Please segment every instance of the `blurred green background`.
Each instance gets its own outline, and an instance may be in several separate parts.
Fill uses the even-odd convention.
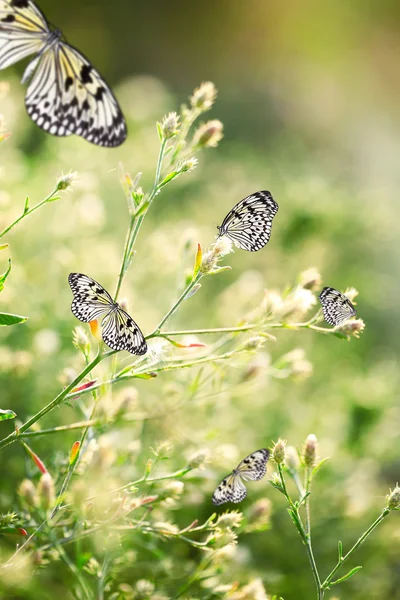
[[[186,241],[210,244],[224,215],[238,200],[258,189],[269,189],[280,206],[268,248],[256,254],[236,251],[225,260],[233,270],[205,281],[201,292],[185,304],[173,323],[174,328],[230,326],[261,301],[264,289],[285,289],[304,270],[314,265],[321,272],[325,286],[358,288],[358,316],[366,321],[366,332],[349,343],[308,331],[278,331],[278,343],[267,345],[259,360],[265,365],[294,348],[304,348],[314,374],[303,381],[272,379],[261,372],[249,388],[239,387],[231,368],[222,365],[214,394],[188,403],[186,389],[195,373],[182,372],[135,384],[139,409],[166,413],[162,418],[103,434],[102,444],[115,450],[115,458],[102,467],[122,485],[139,473],[156,441],[173,440],[169,469],[182,467],[181,456],[206,446],[214,459],[203,476],[191,483],[173,510],[173,518],[181,527],[214,512],[210,500],[214,485],[241,457],[281,436],[297,447],[311,431],[320,439],[320,455],[332,457],[316,481],[313,497],[315,553],[324,575],[334,566],[338,538],[347,549],[381,511],[388,488],[400,480],[399,437],[399,222],[398,215],[400,104],[399,46],[400,4],[392,1],[316,2],[229,1],[193,3],[112,1],[56,3],[44,0],[39,4],[49,20],[62,29],[67,40],[88,56],[113,87],[129,123],[129,140],[118,149],[104,150],[77,138],[53,139],[37,128],[24,112],[21,66],[0,73],[2,128],[14,134],[0,146],[0,226],[4,226],[21,213],[26,195],[39,202],[52,188],[57,177],[73,168],[81,174],[72,191],[61,201],[43,208],[7,236],[14,267],[1,298],[2,310],[30,316],[27,324],[0,330],[0,374],[1,408],[12,408],[23,422],[47,403],[68,379],[67,369],[81,370],[82,364],[70,341],[76,321],[70,311],[69,271],[84,271],[112,290],[116,280],[127,224],[127,212],[116,169],[119,160],[132,175],[143,170],[143,187],[150,187],[159,147],[154,122],[179,106],[202,80],[213,80],[220,92],[210,117],[223,120],[226,135],[219,147],[201,154],[199,169],[171,184],[157,199],[138,238],[137,254],[122,290],[144,332],[150,332],[175,299],[182,272],[182,252]],[[265,482],[251,487],[248,500],[239,507],[246,515],[255,500],[267,496],[272,502],[271,529],[241,536],[236,551],[228,558],[217,583],[245,582],[260,576],[269,595],[279,594],[286,600],[307,600],[315,595],[306,556],[279,495]],[[400,598],[399,526],[394,513],[360,550],[351,566],[364,565],[363,572],[328,594],[328,599],[376,600]],[[174,577],[195,566],[201,557],[182,542],[161,544],[157,556],[131,542],[136,558],[122,580],[132,585],[144,576],[154,582],[161,595],[174,596]],[[50,564],[24,580],[6,579],[2,598],[54,598],[58,592],[70,597],[69,574],[59,565]],[[15,444],[2,451],[0,499],[2,511],[17,510],[16,490],[23,477],[36,476],[21,447]],[[35,439],[34,448],[54,472],[77,436],[60,434]],[[46,418],[43,428],[81,419],[79,409],[62,406]],[[12,430],[9,422],[0,424],[1,438]],[[5,271],[7,255],[2,251],[0,271]]]

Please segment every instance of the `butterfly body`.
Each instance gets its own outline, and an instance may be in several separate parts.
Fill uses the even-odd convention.
[[[61,31],[57,29],[52,30],[43,14],[32,0],[0,0],[0,69],[3,69],[35,53],[35,58],[29,63],[22,78],[23,82],[30,81],[25,102],[28,114],[42,129],[56,136],[67,136],[76,134],[97,145],[111,147],[120,145],[126,139],[127,131],[125,121],[118,103],[109,87],[87,59],[73,47],[63,41]]]
[[[213,494],[212,501],[214,505],[219,505],[230,501],[234,503],[240,503],[247,495],[247,491],[242,481],[256,481],[262,479],[266,473],[266,466],[269,456],[269,451],[266,449],[261,449],[254,452],[241,461],[237,467],[226,477],[222,481],[218,486]]]
[[[118,303],[113,300],[108,292],[97,282],[91,278],[81,273],[71,273],[68,279],[74,298],[71,307],[73,313],[81,322],[88,322],[100,320],[103,340],[110,347],[115,350],[125,350],[137,355],[144,355],[147,351],[147,345],[143,334],[138,326],[128,313],[122,309]]]
[[[273,198],[270,192],[266,191],[259,191],[241,200],[228,214],[218,228],[220,237],[225,235],[240,248],[250,251],[257,251],[264,247],[268,242],[270,238],[273,218],[276,214],[278,210],[278,205]]]
[[[355,316],[356,314],[355,308],[348,298],[342,293],[334,288],[328,287],[324,287],[319,296],[319,298],[323,312],[325,321],[329,324],[334,326],[338,326],[351,317]]]

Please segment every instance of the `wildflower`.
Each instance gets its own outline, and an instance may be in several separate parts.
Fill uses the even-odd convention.
[[[365,322],[361,319],[350,319],[335,328],[337,332],[341,333],[349,339],[351,335],[359,339],[360,333],[365,329]]]
[[[190,99],[191,105],[194,108],[199,110],[203,112],[209,110],[212,106],[216,98],[217,94],[217,90],[215,86],[212,82],[208,81],[209,82],[203,82],[199,87],[194,90],[193,94]]]
[[[135,598],[139,600],[145,600],[150,597],[153,593],[155,588],[153,584],[150,581],[143,579],[137,581],[135,588],[136,591]]]
[[[293,472],[297,472],[299,465],[300,467],[300,461],[298,452],[296,448],[292,446],[288,446],[286,449],[286,464],[289,470]]]
[[[230,529],[239,527],[243,518],[243,514],[238,511],[230,511],[220,515],[217,521],[216,526],[223,531],[226,529]]]
[[[204,274],[212,274],[222,270],[230,269],[230,267],[217,267],[218,261],[227,253],[232,251],[232,244],[229,244],[225,239],[222,243],[220,238],[218,239],[210,250],[205,253],[202,257],[202,261],[200,265],[200,272]]]
[[[91,331],[92,336],[97,340],[95,341],[101,342],[102,338],[100,329],[100,325],[98,320],[94,320],[89,322],[89,326]]]
[[[396,484],[396,486],[393,491],[391,489],[389,495],[386,496],[386,507],[390,510],[400,510],[400,488],[398,484]]]
[[[175,524],[168,522],[163,522],[159,521],[161,522],[155,522],[153,526],[155,530],[162,534],[166,536],[171,535],[175,535],[179,533],[179,529]]]
[[[223,124],[218,120],[212,120],[202,124],[195,132],[193,139],[193,146],[197,148],[216,147],[221,139],[223,138]]]
[[[302,459],[305,465],[309,468],[313,468],[317,461],[318,444],[316,436],[314,434],[310,434],[306,439],[302,454]]]
[[[76,179],[78,175],[79,174],[75,171],[71,171],[65,175],[63,173],[61,176],[58,180],[57,182],[56,191],[66,191],[70,188],[72,184]]]
[[[344,294],[350,301],[354,303],[354,300],[358,295],[359,294],[358,290],[352,287],[350,287],[345,290]]]
[[[220,530],[222,529],[216,529],[214,533],[209,536],[206,543],[210,544],[214,549],[220,549],[231,544],[237,544],[237,535],[230,529]]]
[[[38,486],[38,494],[40,501],[41,506],[46,510],[53,506],[55,498],[55,492],[53,479],[50,474],[47,472],[41,476]]]
[[[265,498],[261,498],[253,504],[250,508],[248,512],[248,524],[246,530],[254,531],[266,529],[270,523],[271,509],[271,501]]]
[[[152,448],[154,455],[160,459],[167,458],[169,454],[173,447],[173,444],[169,441],[164,441],[159,444],[155,449]]]
[[[161,131],[164,139],[169,139],[175,136],[179,131],[179,117],[176,112],[171,112],[165,116],[161,124]]]
[[[299,285],[303,288],[309,290],[314,291],[318,289],[322,286],[322,278],[319,272],[315,267],[312,267],[300,273],[299,278]]]
[[[80,449],[81,443],[80,441],[76,441],[73,445],[70,452],[69,462],[70,466],[74,465],[77,460],[79,456]]]
[[[265,342],[265,338],[261,336],[253,336],[247,340],[241,345],[239,346],[240,350],[254,351],[262,347],[263,343]]]
[[[276,464],[281,464],[285,462],[286,454],[285,447],[286,449],[286,441],[279,438],[277,442],[276,442],[272,451],[272,455],[274,460]]]
[[[241,589],[229,596],[231,600],[268,600],[263,584],[261,579],[255,579]]]
[[[197,468],[202,469],[204,468],[206,464],[210,459],[210,453],[207,449],[203,449],[195,453],[190,457],[189,458],[188,464],[188,468],[193,469]]]
[[[35,487],[31,480],[24,479],[19,486],[18,493],[21,498],[26,505],[30,508],[37,506],[37,495]]]
[[[77,326],[73,331],[73,344],[77,349],[82,351],[82,352],[86,357],[89,354],[91,347],[90,341],[86,332],[81,326]]]
[[[179,164],[177,170],[179,173],[190,172],[194,170],[198,165],[198,160],[196,157],[192,157],[188,159],[187,159]]]
[[[181,481],[171,481],[166,484],[164,488],[158,496],[159,500],[164,500],[168,499],[175,500],[179,498],[182,494],[184,489],[184,483]]]
[[[229,238],[225,236],[220,236],[216,241],[213,246],[213,250],[215,254],[222,257],[234,251],[233,248],[232,242]]]

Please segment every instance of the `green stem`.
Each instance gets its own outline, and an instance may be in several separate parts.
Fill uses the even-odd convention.
[[[201,278],[203,274],[198,273],[191,282],[185,289],[181,295],[164,317],[160,322],[154,331],[145,338],[148,339],[159,336],[163,326],[175,312]]]
[[[1,440],[0,441],[0,449],[14,442],[18,439],[20,433],[23,433],[49,412],[62,403],[71,391],[83,380],[86,375],[92,371],[94,367],[107,357],[112,355],[117,351],[110,351],[103,354],[98,354],[77,376],[70,384],[66,387],[49,403],[16,430]],[[79,395],[78,391],[76,394]]]
[[[307,553],[317,590],[317,600],[323,600],[324,595],[324,591],[321,585],[320,577],[313,552],[310,538],[305,529],[297,506],[292,501],[287,491],[286,484],[281,464],[278,464],[278,470],[280,477],[281,485],[285,496],[288,501],[290,508],[295,514],[298,525],[297,529],[306,548]]]
[[[0,239],[19,223],[22,220],[37,210],[46,203],[50,201],[55,195],[58,190],[56,185],[56,188],[43,200],[31,208],[26,211],[12,223],[8,226],[2,231],[0,233]]]
[[[335,582],[332,582],[333,577],[343,564],[353,553],[366,539],[379,524],[387,517],[390,512],[389,508],[385,508],[381,514],[362,535],[353,546],[342,559],[338,561],[336,565],[321,585],[321,589],[325,590],[329,589],[330,585],[334,585]]]
[[[305,500],[306,522],[306,533],[311,541],[311,526],[310,503],[310,496],[309,494]],[[312,469],[306,467],[305,476],[305,493],[310,494],[311,490],[312,480]]]

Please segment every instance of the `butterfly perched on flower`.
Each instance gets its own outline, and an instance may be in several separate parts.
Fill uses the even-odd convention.
[[[266,465],[270,454],[268,449],[261,449],[254,452],[241,461],[237,467],[226,477],[222,481],[218,486],[213,494],[212,501],[214,505],[219,505],[227,502],[240,503],[247,495],[247,491],[242,480],[247,481],[256,481],[262,479],[266,473],[267,468]]]
[[[355,316],[356,314],[355,308],[348,298],[342,292],[330,287],[324,287],[319,296],[319,298],[322,308],[325,321],[329,324],[335,326],[341,325],[345,321],[351,317]]]
[[[269,241],[271,233],[272,221],[278,210],[278,205],[273,198],[270,192],[266,191],[259,191],[241,200],[228,214],[223,221],[221,226],[218,226],[219,233],[219,237],[226,236],[240,248],[250,251],[257,251],[264,247]]]
[[[68,279],[74,298],[71,307],[73,313],[81,322],[90,322],[101,319],[102,337],[105,343],[114,350],[126,350],[136,355],[144,355],[147,351],[147,344],[140,329],[130,316],[113,300],[108,292],[97,282],[91,278],[81,273],[70,273]]]
[[[51,30],[46,18],[32,0],[0,0],[0,69],[3,69],[33,54],[37,54],[25,70],[22,81],[24,83],[30,80],[25,100],[27,112],[34,122],[44,130],[56,136],[78,135],[99,146],[113,147],[119,145],[126,139],[127,131],[125,120],[118,103],[109,87],[87,59],[73,47],[62,41],[62,33],[58,30]]]

